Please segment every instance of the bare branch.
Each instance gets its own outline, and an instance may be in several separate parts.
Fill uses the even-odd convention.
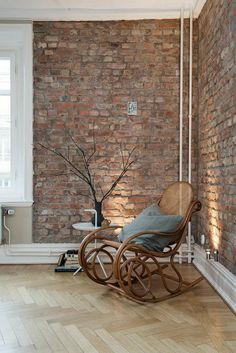
[[[133,164],[135,163],[137,159],[134,159],[130,161],[130,159],[132,155],[136,148],[137,147],[134,147],[131,152],[130,152],[126,161],[125,163],[124,161],[124,165],[123,169],[120,174],[117,178],[113,183],[108,191],[103,196],[101,200],[102,201],[104,201],[111,193],[120,181],[124,175],[125,175],[132,165]]]
[[[87,197],[92,200],[95,201],[97,200],[92,197],[88,195],[80,193],[81,192],[78,193],[77,191],[77,194],[82,196]],[[72,170],[70,171],[78,177],[77,173],[74,171]]]
[[[40,143],[37,144],[41,146],[41,147],[51,152],[60,157],[68,164],[78,173],[78,177],[88,184],[90,185],[90,183],[88,177],[77,168],[71,161],[60,152],[59,152],[55,149],[50,148]]]
[[[90,189],[91,196],[86,195],[79,193],[81,196],[88,197],[94,201],[97,202],[96,192],[94,184],[94,175],[91,174],[89,167],[89,163],[91,159],[96,152],[96,145],[94,135],[94,128],[93,131],[93,151],[91,155],[87,158],[84,150],[70,134],[70,137],[76,147],[78,153],[82,158],[85,171],[81,171],[73,162],[70,158],[70,148],[68,145],[67,152],[67,156],[62,153],[58,150],[44,145],[40,143],[36,144],[45,149],[49,151],[59,157],[63,159],[70,167],[70,172],[77,176],[77,177],[88,185]],[[117,185],[123,177],[131,167],[137,160],[137,158],[132,158],[133,154],[137,147],[137,146],[133,147],[125,160],[124,153],[122,146],[120,143],[120,147],[122,162],[122,169],[119,175],[112,184],[108,190],[105,194],[99,182],[98,186],[102,193],[101,202],[107,198],[112,192]],[[68,173],[60,173],[56,176],[64,175],[68,175]]]
[[[94,185],[89,168],[89,164],[84,151],[70,134],[69,135],[71,139],[75,145],[78,151],[81,153],[83,160],[84,167],[87,174],[87,179],[88,177],[90,187],[92,191],[94,197],[96,200],[96,192],[94,188]]]
[[[47,176],[51,177],[55,177],[59,176],[58,177],[66,175],[67,176],[70,174],[68,173],[58,173],[56,174],[48,174],[45,176],[49,177]],[[91,196],[84,194],[83,194],[79,192],[76,193],[81,196],[87,197],[94,201],[94,200]],[[69,170],[76,175],[78,178],[78,176],[73,170]]]
[[[69,134],[70,137],[73,142],[77,148],[81,153],[84,158],[86,159],[85,156],[85,152],[84,151],[78,144],[75,140],[72,135]]]
[[[129,162],[131,157],[135,151],[137,147],[138,146],[134,146],[133,148],[129,153],[128,157],[126,161],[126,165],[124,166],[127,166]]]
[[[94,190],[91,186],[92,185],[88,184],[90,188],[91,193],[92,191],[93,198],[92,198],[88,196],[86,196],[95,201],[97,201],[96,194],[97,193],[93,193],[93,189]],[[80,178],[80,177],[77,173],[77,172],[73,170],[69,170],[78,177]]]

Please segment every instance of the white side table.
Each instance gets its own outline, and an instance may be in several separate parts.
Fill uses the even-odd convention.
[[[76,223],[72,225],[73,228],[77,230],[86,231],[93,231],[100,228],[101,227],[97,226],[96,227],[90,222],[78,222],[80,223]]]
[[[98,226],[94,226],[91,222],[80,222],[72,225],[73,228],[77,230],[91,232],[95,230],[102,228]],[[99,256],[97,254],[97,258],[103,272],[106,277],[107,275],[102,262]],[[75,276],[76,274],[82,270],[82,268],[80,265],[79,268],[75,271],[73,275]],[[95,239],[94,244],[95,249],[97,245],[97,240]],[[88,258],[88,262],[94,255],[95,254],[90,254],[92,255]]]

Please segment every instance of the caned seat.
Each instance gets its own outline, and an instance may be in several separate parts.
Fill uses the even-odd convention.
[[[174,259],[182,242],[188,222],[189,222],[193,213],[201,210],[201,203],[198,201],[194,201],[192,185],[186,182],[175,182],[167,188],[157,202],[163,214],[168,215],[177,215],[182,216],[181,221],[175,230],[170,232],[166,232],[155,230],[143,230],[130,236],[121,243],[118,239],[117,235],[121,230],[122,226],[114,226],[105,228],[101,228],[87,235],[81,244],[79,251],[79,262],[90,279],[100,284],[105,285],[136,301],[147,302],[155,302],[167,299],[180,294],[200,282],[203,278],[201,276],[192,281],[185,281],[180,271],[175,267]],[[142,236],[147,236],[158,237],[168,237],[168,243],[162,251],[150,250],[135,240]],[[106,264],[104,272],[101,267],[98,260],[101,258]],[[97,246],[94,249],[93,243],[96,242]]]

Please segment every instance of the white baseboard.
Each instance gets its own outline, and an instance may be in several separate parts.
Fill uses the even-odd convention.
[[[196,267],[209,282],[213,287],[221,296],[225,301],[232,309],[236,314],[236,277],[222,265],[218,262],[216,262],[212,259],[207,261],[205,251],[199,245],[195,245],[194,250],[194,260],[193,262]]]
[[[31,244],[13,244],[9,246],[5,245],[0,246],[0,264],[56,264],[58,260],[59,255],[65,252],[70,249],[78,249],[80,244],[78,243],[47,243],[49,244],[41,243],[33,243]]]
[[[79,249],[80,243],[32,243],[30,244],[23,244],[1,245],[0,248],[0,264],[56,264],[58,260],[59,255],[65,252],[70,249]],[[187,260],[186,248],[186,244],[182,244],[181,248],[182,250],[182,256],[181,260]],[[163,258],[161,262],[168,262],[170,258]],[[178,255],[176,255],[176,261],[179,261]]]

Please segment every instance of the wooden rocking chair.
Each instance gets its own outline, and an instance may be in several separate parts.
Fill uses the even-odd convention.
[[[81,244],[79,252],[79,260],[80,264],[89,278],[98,283],[112,288],[123,294],[133,300],[144,302],[155,302],[167,299],[180,294],[192,287],[203,279],[202,276],[190,282],[183,279],[181,274],[175,265],[174,260],[182,241],[186,227],[191,218],[192,214],[201,209],[201,202],[193,200],[193,193],[192,186],[186,182],[175,182],[163,192],[163,195],[156,201],[165,215],[181,215],[183,218],[179,226],[174,232],[168,233],[163,233],[156,231],[143,231],[132,235],[122,243],[117,240],[117,235],[113,235],[115,230],[123,228],[119,226],[110,226],[106,228],[101,228],[87,235]],[[163,237],[167,236],[173,238],[168,245],[163,251],[151,251],[139,244],[135,244],[135,239],[145,234],[154,235],[157,237]],[[101,258],[105,264],[105,268],[100,265]]]

